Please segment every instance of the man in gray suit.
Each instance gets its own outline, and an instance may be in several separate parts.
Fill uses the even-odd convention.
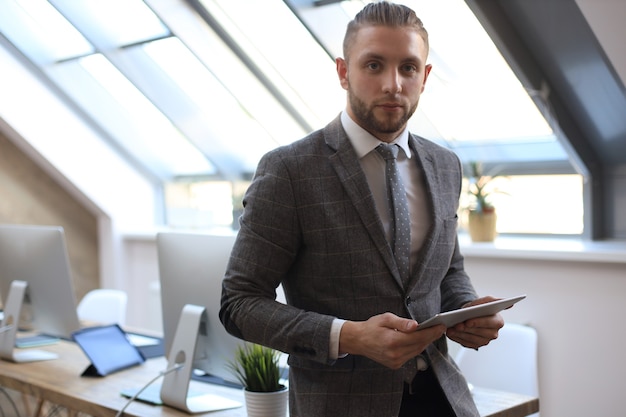
[[[446,337],[475,349],[495,339],[504,322],[499,314],[473,319],[448,329],[441,325],[420,330],[418,323],[437,313],[489,301],[492,297],[478,298],[465,271],[457,240],[457,211],[462,179],[460,162],[453,153],[407,131],[407,122],[416,108],[432,66],[426,64],[428,52],[428,34],[414,12],[406,7],[385,2],[369,3],[348,26],[344,42],[344,58],[335,60],[341,86],[347,91],[346,111],[325,127],[294,143],[264,155],[244,199],[245,209],[224,281],[220,317],[227,331],[238,337],[289,353],[290,415],[318,417],[478,416],[466,382],[448,354]],[[398,169],[405,186],[410,216],[410,274],[402,279],[390,242],[393,219],[388,210],[384,159],[374,150],[381,142],[399,145]],[[288,305],[276,301],[276,288],[282,283]]]

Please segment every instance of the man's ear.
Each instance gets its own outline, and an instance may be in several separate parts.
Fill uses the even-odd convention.
[[[340,83],[342,87],[346,90],[348,90],[348,71],[347,64],[345,60],[345,59],[339,57],[335,59],[336,63],[336,68]]]
[[[422,92],[424,91],[427,80],[430,73],[432,69],[432,64],[428,64],[425,66],[424,77],[422,87]]]

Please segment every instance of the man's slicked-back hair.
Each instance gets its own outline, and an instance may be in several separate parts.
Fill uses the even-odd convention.
[[[366,26],[382,26],[399,28],[404,27],[413,28],[418,32],[425,42],[426,50],[429,48],[428,34],[421,20],[412,9],[406,6],[389,2],[384,0],[367,4],[355,17],[347,26],[347,28],[343,43],[343,50],[344,58],[347,59],[349,50],[359,29]]]

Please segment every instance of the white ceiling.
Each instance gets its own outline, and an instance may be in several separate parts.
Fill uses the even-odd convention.
[[[623,86],[626,86],[626,54],[624,51],[624,41],[626,38],[626,27],[623,20],[626,19],[626,1],[622,0],[575,0],[603,48],[607,56],[611,62],[617,74],[621,78]]]

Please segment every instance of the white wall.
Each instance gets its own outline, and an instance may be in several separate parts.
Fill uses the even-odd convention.
[[[577,417],[592,416],[615,417],[624,416],[624,377],[626,373],[626,358],[623,354],[626,343],[626,332],[622,331],[622,322],[626,317],[626,263],[601,263],[585,261],[553,261],[545,260],[476,258],[466,258],[466,268],[471,275],[479,293],[503,296],[525,293],[528,297],[513,308],[503,313],[505,320],[533,325],[538,331],[538,343],[540,398],[541,417]]]
[[[49,89],[47,85],[24,66],[23,62],[17,59],[4,48],[0,46],[0,61],[2,65],[2,75],[0,79],[0,89],[3,98],[0,102],[0,129],[22,151],[45,171],[56,182],[67,190],[74,198],[97,216],[100,259],[100,287],[123,287],[121,242],[121,232],[130,228],[152,227],[156,223],[155,202],[159,197],[158,187],[133,165],[119,155],[116,149],[102,140],[98,131],[75,113],[73,108]]]
[[[126,239],[123,245],[126,262],[124,270],[126,278],[125,288],[128,293],[127,318],[126,322],[128,326],[162,333],[162,321],[160,305],[160,298],[154,296],[153,289],[159,280],[156,242],[154,236],[137,236]]]
[[[527,298],[502,314],[507,321],[529,324],[537,329],[539,337],[539,372],[541,417],[587,417],[591,416],[616,417],[623,415],[623,379],[626,374],[626,358],[622,355],[626,341],[626,332],[622,331],[622,320],[626,318],[626,246],[618,245],[617,251],[597,253],[579,252],[579,246],[565,254],[547,251],[538,252],[528,251],[523,253],[500,250],[494,245],[466,246],[466,266],[480,295],[509,296],[527,293]],[[153,316],[155,307],[150,285],[159,280],[154,237],[136,236],[126,239],[124,246],[127,263],[125,270],[128,278],[126,285],[129,292],[129,310],[128,325],[158,330],[158,323]]]

